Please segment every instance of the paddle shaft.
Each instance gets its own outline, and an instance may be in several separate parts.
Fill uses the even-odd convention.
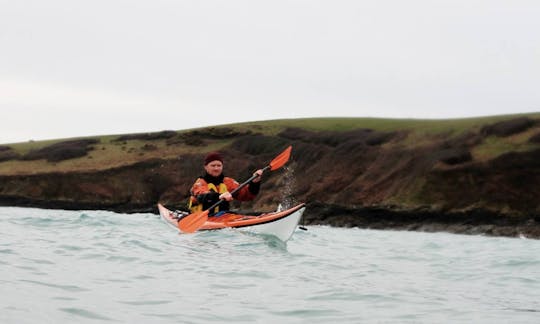
[[[241,184],[236,188],[232,191],[231,190],[230,194],[233,195],[241,189],[247,185],[253,180],[258,177],[260,176],[256,174],[253,174],[250,178]],[[225,199],[221,199],[208,208],[205,210],[211,210],[220,205],[224,200]],[[269,165],[262,169],[263,173],[267,170],[271,168],[271,166]]]

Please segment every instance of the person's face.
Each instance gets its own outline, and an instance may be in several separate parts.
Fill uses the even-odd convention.
[[[215,160],[205,165],[204,167],[207,173],[212,176],[216,177],[220,175],[222,175],[221,174],[223,170],[223,164],[221,161]]]

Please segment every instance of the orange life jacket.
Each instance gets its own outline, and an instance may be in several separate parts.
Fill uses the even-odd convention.
[[[220,183],[217,188],[213,183],[206,183],[205,179],[199,178],[195,184],[193,185],[196,186],[199,181],[203,182],[205,183],[200,185],[206,186],[207,190],[204,191],[213,191],[219,194],[223,193],[228,192],[228,189],[225,183]],[[188,207],[191,213],[199,212],[203,211],[203,204],[198,202],[196,196],[192,191],[191,195],[192,194],[189,200]],[[213,212],[215,212],[219,211],[219,206],[217,206]]]
[[[191,195],[188,203],[188,207],[192,213],[201,211],[211,206],[202,206],[205,205],[197,200],[198,195],[209,193],[211,191],[221,194],[227,192],[231,192],[236,189],[239,185],[237,181],[229,177],[224,177],[221,183],[217,187],[214,183],[209,183],[200,176],[195,182],[190,191]],[[249,185],[242,188],[234,194],[234,199],[241,201],[246,201],[254,199],[257,195],[250,192]],[[214,213],[220,210],[228,210],[228,202],[223,202],[214,210],[209,212]]]

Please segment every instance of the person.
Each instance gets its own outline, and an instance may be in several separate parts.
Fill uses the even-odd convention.
[[[228,211],[232,200],[245,201],[253,200],[259,192],[260,188],[260,183],[263,170],[259,169],[252,174],[256,177],[248,184],[233,194],[230,193],[239,187],[239,183],[234,179],[223,174],[223,156],[218,152],[212,152],[207,155],[204,160],[204,165],[205,175],[198,177],[190,190],[191,195],[189,200],[188,207],[191,213],[200,212],[206,210],[218,201],[223,200],[214,210],[209,211],[210,215],[214,215],[220,211]]]

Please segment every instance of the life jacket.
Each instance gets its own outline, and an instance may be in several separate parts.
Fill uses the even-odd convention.
[[[207,183],[204,179],[200,178],[196,181],[203,181],[206,185],[208,189],[208,191],[213,191],[219,194],[220,194],[224,193],[228,191],[228,189],[225,183],[220,183],[216,188],[216,185],[212,183]],[[192,214],[193,213],[198,212],[202,212],[203,210],[204,204],[197,201],[196,197],[192,195],[189,200],[188,207]],[[228,202],[224,202],[216,207],[215,207],[213,211],[210,211],[211,213],[215,213],[219,211],[219,207],[223,205],[228,205]]]

